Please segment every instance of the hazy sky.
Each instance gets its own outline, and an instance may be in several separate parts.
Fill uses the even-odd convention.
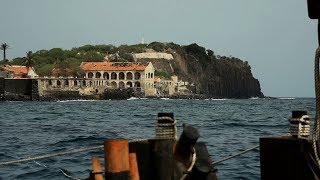
[[[42,49],[50,49],[56,47],[67,49],[87,44],[112,44],[116,45],[125,44],[136,44],[144,37],[146,44],[154,41],[167,42],[173,42],[184,45],[196,43],[214,51],[216,55],[221,55],[238,57],[250,63],[254,77],[259,79],[263,93],[268,96],[287,97],[314,97],[314,82],[313,78],[314,54],[317,44],[317,21],[308,19],[306,0],[172,0],[55,0],[0,0],[0,43],[6,42],[12,47],[7,53],[9,59],[24,55],[29,50],[36,51]]]

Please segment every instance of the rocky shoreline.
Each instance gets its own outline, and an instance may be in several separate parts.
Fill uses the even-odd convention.
[[[117,100],[138,99],[184,99],[197,100],[220,99],[224,99],[226,98],[213,97],[207,96],[209,95],[199,94],[178,95],[168,96],[149,96],[145,97],[139,96],[135,96],[131,91],[127,90],[122,90],[124,91],[109,91],[101,95],[80,95],[78,92],[74,91],[61,91],[41,96],[37,99],[32,99],[30,95],[19,94],[7,93],[0,97],[0,101],[54,101],[77,100]],[[235,98],[238,99],[251,99],[249,98]]]

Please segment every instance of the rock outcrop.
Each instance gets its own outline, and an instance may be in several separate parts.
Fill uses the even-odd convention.
[[[265,97],[261,91],[259,80],[253,77],[250,66],[247,61],[243,61],[237,58],[231,57],[224,57],[216,56],[212,50],[207,50],[203,47],[193,44],[186,46],[182,46],[172,43],[162,44],[164,43],[151,43],[148,48],[152,48],[156,47],[157,51],[171,53],[174,58],[173,60],[157,59],[143,59],[139,61],[151,61],[156,69],[166,72],[171,75],[177,75],[181,79],[188,82],[194,86],[190,88],[194,94],[203,94],[213,98],[240,98],[261,97]]]

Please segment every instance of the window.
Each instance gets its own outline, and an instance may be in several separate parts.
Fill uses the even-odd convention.
[[[100,78],[101,77],[101,73],[99,72],[96,73],[96,78]]]
[[[112,72],[111,75],[111,79],[116,80],[117,78],[117,74],[114,72]]]
[[[93,78],[93,73],[91,72],[88,73],[88,78]]]
[[[133,78],[133,74],[130,72],[128,72],[127,75],[127,80],[132,80]]]
[[[109,73],[105,72],[103,75],[103,78],[108,80],[109,78]]]
[[[141,78],[141,74],[138,72],[136,72],[135,75],[135,80],[139,80]]]
[[[120,80],[124,80],[125,78],[124,77],[124,73],[122,72],[119,73],[119,78]]]

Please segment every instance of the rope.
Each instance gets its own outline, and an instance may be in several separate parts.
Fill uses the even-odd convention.
[[[62,172],[63,175],[68,178],[74,180],[81,180],[83,179],[73,177],[64,172],[64,170],[60,168],[59,167],[59,171]]]
[[[64,176],[70,179],[75,180],[82,180],[82,179],[74,177],[73,177],[66,172],[67,171],[61,168],[57,168]],[[51,169],[54,167],[48,167],[47,165],[43,164],[40,163],[34,160],[33,161],[33,162],[40,166],[41,166],[47,169],[51,168]]]
[[[0,162],[0,166],[21,163],[38,160],[45,159],[53,157],[66,155],[80,153],[94,151],[101,149],[102,149],[105,147],[102,145],[98,146],[88,147],[85,148],[72,150],[59,152],[50,154],[43,155],[39,155],[31,157],[24,158],[10,161]],[[149,140],[147,139],[135,139],[133,140],[128,141],[130,142],[146,142]]]
[[[168,116],[164,116],[162,117],[158,117],[158,122],[156,128],[156,139],[177,139],[177,135],[176,120]]]
[[[259,145],[257,145],[255,146],[245,150],[233,155],[229,156],[217,161],[213,162],[212,161],[212,165],[215,165],[225,161],[231,159],[235,157],[246,153],[259,147]]]
[[[313,148],[317,164],[317,165],[320,169],[320,161],[319,157],[318,146],[317,146],[319,142],[316,142],[320,140],[319,136],[320,122],[320,116],[319,112],[320,108],[320,87],[319,69],[320,50],[320,47],[318,47],[316,51],[315,60],[315,73],[314,71],[315,79],[315,86],[316,104],[316,113],[314,129],[313,134],[312,140],[313,142]]]
[[[26,162],[31,161],[43,159],[59,156],[61,156],[71,154],[86,152],[94,151],[99,149],[103,149],[103,145],[98,146],[90,147],[89,147],[81,149],[72,150],[68,151],[64,151],[56,153],[49,154],[37,156],[25,158],[24,159],[20,159],[11,161],[3,162],[0,163],[0,167],[2,165],[9,165],[13,164]]]
[[[193,148],[193,152],[194,152],[192,155],[192,159],[191,164],[187,170],[187,172],[191,172],[195,164],[196,160],[196,152],[195,148]],[[184,180],[188,175],[189,174],[184,174],[180,179],[180,180]]]

